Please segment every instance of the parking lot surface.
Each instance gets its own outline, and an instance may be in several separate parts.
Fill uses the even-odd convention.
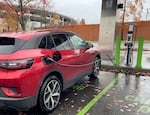
[[[149,115],[150,113],[150,89],[149,91],[150,83],[150,76],[136,76],[134,75],[116,74],[108,72],[103,72],[101,71],[98,78],[96,79],[91,79],[88,77],[86,77],[76,84],[70,88],[63,92],[62,98],[60,103],[58,107],[51,113],[41,113],[38,109],[34,108],[31,110],[26,112],[4,111],[2,109],[0,115],[13,115],[11,114],[18,115],[70,115]]]

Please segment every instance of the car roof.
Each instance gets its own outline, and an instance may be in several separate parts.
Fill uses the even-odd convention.
[[[20,31],[16,32],[18,31],[14,32],[6,32],[0,33],[0,37],[15,38],[21,39],[24,40],[28,40],[34,37],[46,34],[51,33],[58,33],[65,32],[67,31],[59,30],[33,30],[31,31]]]

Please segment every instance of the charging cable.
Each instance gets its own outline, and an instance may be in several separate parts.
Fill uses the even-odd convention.
[[[96,61],[101,62],[101,59],[96,60],[90,63],[80,65],[78,64],[79,65],[66,64],[60,63],[51,58],[49,58],[47,59],[61,66],[70,67],[83,67],[87,66],[92,65],[96,62],[98,62]],[[99,63],[99,64],[100,64],[101,63]]]

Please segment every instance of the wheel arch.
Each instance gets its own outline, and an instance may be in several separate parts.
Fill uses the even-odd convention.
[[[54,72],[49,73],[44,81],[45,81],[49,76],[54,75],[59,79],[62,85],[62,90],[63,88],[64,80],[62,74],[61,73],[57,71],[52,71]]]
[[[42,86],[46,80],[49,76],[54,75],[60,80],[62,87],[62,92],[63,90],[64,78],[62,72],[59,70],[56,69],[52,70],[48,72],[45,74],[40,82],[40,84],[37,90],[35,102],[37,105],[39,93]]]

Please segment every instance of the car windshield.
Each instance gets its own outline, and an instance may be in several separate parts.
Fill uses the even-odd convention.
[[[23,45],[24,41],[22,40],[16,39],[14,38],[0,37],[0,54],[10,54],[17,50]]]

